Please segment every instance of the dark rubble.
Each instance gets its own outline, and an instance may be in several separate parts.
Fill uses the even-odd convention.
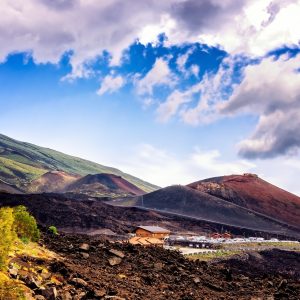
[[[248,253],[237,255],[230,259],[216,261],[209,263],[198,261],[189,261],[177,252],[155,247],[142,247],[110,242],[103,239],[81,235],[63,235],[55,236],[47,234],[43,238],[43,243],[49,248],[62,256],[63,260],[50,262],[48,267],[52,273],[64,283],[56,286],[56,299],[177,299],[187,300],[206,299],[299,299],[300,289],[300,253],[276,250]],[[83,248],[82,244],[86,244]]]

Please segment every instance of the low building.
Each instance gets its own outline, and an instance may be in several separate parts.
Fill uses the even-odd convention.
[[[133,245],[151,246],[158,246],[162,247],[164,245],[164,241],[163,240],[151,237],[139,237],[138,236],[130,238],[128,242]]]
[[[135,233],[137,237],[150,237],[159,239],[163,239],[168,238],[171,232],[168,230],[158,226],[140,226],[136,228],[134,232]]]

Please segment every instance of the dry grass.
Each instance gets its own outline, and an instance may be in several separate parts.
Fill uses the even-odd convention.
[[[204,253],[199,253],[190,255],[186,255],[186,259],[187,258],[191,260],[195,260],[208,261],[219,258],[226,258],[242,252],[243,251],[224,251],[220,250],[220,251]]]

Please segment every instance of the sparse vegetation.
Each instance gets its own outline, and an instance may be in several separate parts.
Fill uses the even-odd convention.
[[[58,232],[56,227],[54,226],[50,226],[48,229],[49,232],[54,235],[58,235]]]
[[[147,192],[151,192],[159,187],[155,186],[131,175],[124,173],[117,169],[105,166],[89,161],[68,155],[57,151],[27,143],[20,142],[0,134],[1,147],[5,149],[5,153],[1,153],[0,162],[0,178],[19,187],[41,176],[50,170],[60,170],[72,174],[77,174],[83,176],[90,174],[107,173],[121,176],[125,179]]]
[[[1,208],[0,211],[0,265],[0,270],[4,269],[6,266],[9,253],[17,236],[15,231],[14,228],[14,218],[13,209],[11,208]]]
[[[9,253],[12,249],[15,242],[17,238],[26,242],[31,241],[38,241],[40,234],[35,219],[32,217],[24,206],[19,206],[14,208],[4,207],[0,209],[0,237],[1,235],[0,244],[0,269],[4,269],[6,266]]]
[[[0,299],[3,300],[21,300],[26,299],[25,294],[24,296],[24,291],[21,285],[14,280],[9,279],[6,275],[0,272]]]
[[[187,258],[191,260],[196,260],[198,259],[203,261],[207,261],[219,258],[224,258],[229,257],[242,252],[240,251],[225,251],[219,250],[221,251],[203,253],[199,253],[190,255],[186,255]]]
[[[30,241],[36,241],[39,239],[40,235],[39,229],[38,229],[36,221],[34,217],[30,215],[25,206],[18,206],[14,208],[13,216],[14,214],[14,229],[17,235],[21,240]]]
[[[16,249],[21,242],[37,241],[40,234],[34,217],[32,217],[24,206],[19,206],[14,208],[8,207],[4,207],[0,208],[0,279],[0,300],[12,299],[16,300],[25,299],[24,292],[22,285],[15,281],[8,278],[4,272],[8,265],[8,259],[11,252]]]

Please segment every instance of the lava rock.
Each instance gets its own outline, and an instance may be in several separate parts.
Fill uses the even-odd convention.
[[[85,251],[89,251],[90,247],[90,245],[86,243],[84,243],[80,245],[79,248],[81,250]]]
[[[88,259],[89,258],[89,254],[84,252],[82,254],[81,252],[81,256],[85,259]]]
[[[84,286],[84,287],[88,286],[88,283],[84,280],[80,278],[74,278],[72,279],[72,283],[73,283],[80,286]]]
[[[56,300],[57,298],[57,291],[55,287],[50,287],[48,288],[47,288],[43,290],[42,291],[42,296],[43,296],[48,300]]]
[[[120,258],[124,258],[125,256],[125,254],[121,251],[114,249],[110,249],[109,252]]]
[[[119,265],[122,261],[123,260],[119,257],[115,257],[117,256],[110,258],[109,257],[108,261],[111,266]]]

